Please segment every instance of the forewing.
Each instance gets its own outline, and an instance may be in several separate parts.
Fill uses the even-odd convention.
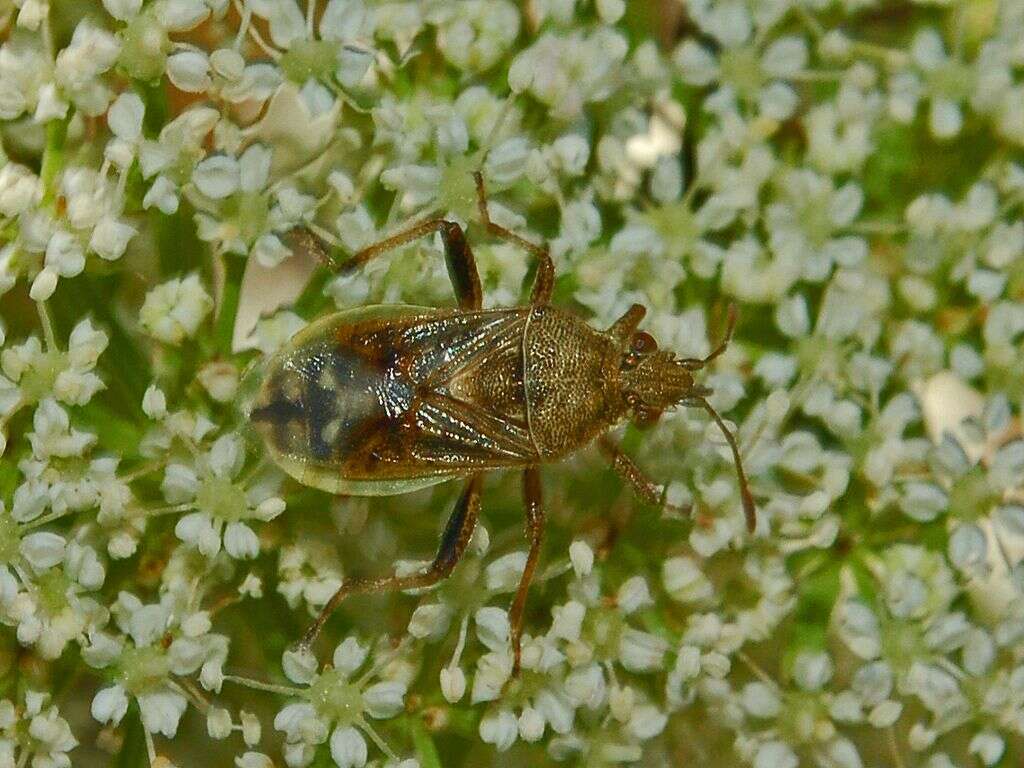
[[[537,454],[524,421],[497,417],[473,405],[441,393],[433,393],[422,401],[416,415],[416,438],[412,445],[415,459],[422,462],[461,468],[514,465],[536,461]]]
[[[470,313],[459,313],[423,320],[402,330],[398,344],[410,361],[409,373],[413,381],[427,387],[439,387],[448,381],[460,370],[473,363],[474,359],[506,344],[520,345],[525,321],[524,313],[512,310],[499,310]]]

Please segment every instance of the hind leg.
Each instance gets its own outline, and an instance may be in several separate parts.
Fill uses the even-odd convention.
[[[470,478],[446,525],[438,550],[431,564],[425,571],[401,577],[393,574],[385,577],[353,579],[342,584],[304,634],[299,644],[299,648],[308,649],[313,645],[330,616],[345,599],[352,595],[405,590],[430,586],[447,577],[459,562],[469,543],[478,518],[483,474],[477,474]]]

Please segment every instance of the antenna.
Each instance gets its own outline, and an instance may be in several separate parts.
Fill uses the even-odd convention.
[[[734,436],[727,427],[725,423],[717,412],[705,398],[700,396],[694,396],[693,400],[701,405],[713,418],[725,437],[732,451],[738,478],[738,482],[748,530],[752,534],[756,527],[756,509],[743,466],[739,450]]]

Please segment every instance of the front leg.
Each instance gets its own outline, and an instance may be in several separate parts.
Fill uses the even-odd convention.
[[[469,543],[478,518],[483,474],[476,474],[469,479],[463,493],[448,520],[436,555],[429,567],[424,571],[401,577],[393,574],[385,577],[355,579],[344,582],[326,604],[299,643],[299,649],[310,649],[330,616],[344,599],[352,595],[412,589],[430,586],[447,577],[460,560]]]
[[[650,505],[681,516],[690,515],[691,507],[680,507],[666,502],[664,489],[649,478],[640,467],[606,436],[602,436],[598,441],[598,447],[601,452],[610,462],[612,468],[620,478],[630,485],[637,496],[645,502]]]

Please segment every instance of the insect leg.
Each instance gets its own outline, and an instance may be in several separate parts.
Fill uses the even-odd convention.
[[[323,240],[307,227],[297,226],[286,233],[285,240],[293,252],[304,251],[318,260],[327,270],[336,271],[339,267],[334,261],[327,246]]]
[[[632,487],[637,496],[649,505],[680,515],[689,515],[691,507],[680,507],[666,502],[664,489],[649,478],[637,464],[606,436],[602,436],[598,441],[598,448],[605,457],[609,459],[613,470],[626,482]]]
[[[372,244],[360,250],[341,265],[334,265],[326,254],[319,259],[329,268],[342,274],[349,274],[376,257],[425,236],[440,232],[444,244],[446,265],[460,308],[465,309],[480,309],[482,305],[482,289],[474,257],[461,227],[458,223],[439,218],[433,218],[421,222],[392,236]]]
[[[509,610],[511,642],[514,656],[513,676],[517,675],[520,667],[521,648],[520,641],[522,630],[523,616],[529,587],[538,562],[543,535],[545,517],[542,505],[541,484],[539,471],[535,466],[524,470],[524,498],[526,509],[526,532],[530,542],[530,547],[525,567],[514,598]]]
[[[538,245],[531,242],[492,221],[490,217],[482,173],[478,171],[473,173],[477,191],[478,206],[482,222],[489,233],[516,245],[538,258],[538,267],[530,301],[531,305],[538,306],[546,305],[550,300],[554,282],[554,266],[546,245]]]
[[[304,634],[299,644],[300,648],[309,649],[317,638],[327,620],[344,599],[351,595],[404,590],[430,586],[447,577],[462,557],[474,531],[478,516],[483,474],[476,474],[470,478],[445,527],[438,550],[431,564],[425,571],[405,576],[390,575],[385,577],[354,579],[343,583],[330,599]]]
[[[702,368],[726,351],[730,342],[736,320],[737,313],[735,304],[730,304],[728,310],[728,316],[726,332],[721,342],[708,355],[703,358],[684,358],[676,361],[683,367],[689,370],[697,370]]]
[[[482,288],[474,257],[462,229],[458,224],[446,222],[447,226],[441,230],[444,243],[446,264],[460,308],[465,309],[482,309]]]

